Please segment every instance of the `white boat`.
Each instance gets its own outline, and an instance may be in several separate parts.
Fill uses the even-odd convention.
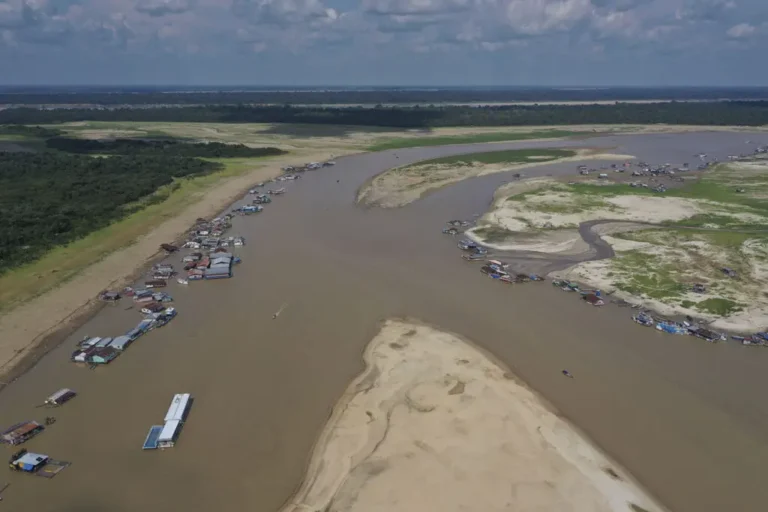
[[[184,285],[188,285],[189,283],[190,282],[186,279],[182,278],[178,278],[177,281],[180,284]]]

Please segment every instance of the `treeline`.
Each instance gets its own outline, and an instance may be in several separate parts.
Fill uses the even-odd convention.
[[[136,155],[99,158],[50,152],[34,153],[0,153],[0,273],[37,258],[53,247],[68,243],[106,226],[131,212],[129,205],[149,196],[161,186],[171,184],[173,179],[209,173],[220,168],[219,164],[198,159],[175,156],[152,156]]]
[[[13,135],[36,138],[42,138],[55,137],[63,133],[59,130],[46,128],[38,126],[12,125],[0,125],[0,136],[5,135]]]
[[[0,124],[48,124],[81,121],[192,122],[223,123],[289,123],[376,126],[403,128],[422,128],[456,126],[519,126],[587,124],[647,124],[742,125],[756,126],[768,124],[768,101],[731,101],[727,102],[661,103],[626,103],[610,104],[471,107],[457,106],[349,108],[272,106],[205,106],[174,108],[65,109],[44,110],[28,108],[7,109],[0,111]]]
[[[95,140],[60,137],[47,139],[46,148],[70,153],[85,154],[163,156],[214,158],[263,157],[283,154],[286,152],[275,147],[253,148],[240,144],[226,144],[217,142],[199,143],[191,143],[169,140],[124,139],[104,140]]]
[[[203,105],[269,104],[317,105],[330,104],[406,104],[473,103],[582,101],[679,100],[768,99],[768,87],[664,87],[650,88],[628,87],[592,88],[522,88],[375,88],[355,90],[342,88],[275,90],[250,90],[184,89],[168,90],[147,88],[104,90],[89,88],[37,90],[0,88],[0,104],[21,105]]]

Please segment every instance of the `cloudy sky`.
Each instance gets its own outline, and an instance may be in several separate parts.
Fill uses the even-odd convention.
[[[768,85],[768,67],[764,64],[768,48],[768,0],[0,0],[0,84],[364,85]]]

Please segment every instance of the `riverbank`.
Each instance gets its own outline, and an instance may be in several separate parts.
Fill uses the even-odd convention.
[[[37,262],[0,278],[0,288],[8,303],[14,303],[11,293],[17,291],[15,305],[0,315],[0,381],[9,382],[22,373],[49,349],[53,347],[85,319],[96,312],[101,305],[96,296],[103,290],[121,288],[132,281],[151,261],[160,255],[159,245],[179,239],[198,218],[215,216],[243,195],[254,183],[271,179],[281,173],[281,167],[302,162],[328,159],[331,155],[325,151],[306,151],[265,159],[257,159],[238,162],[243,167],[203,178],[196,185],[193,179],[189,186],[174,191],[164,202],[154,205],[66,247],[59,248]],[[37,287],[36,295],[19,298],[31,283]]]
[[[591,445],[579,432],[549,409],[542,399],[518,381],[511,372],[462,338],[412,321],[388,320],[364,351],[366,369],[350,384],[317,441],[304,481],[298,493],[282,511],[329,510],[340,512],[401,510],[405,512],[484,510],[571,510],[575,512],[656,512],[664,509],[638,487],[626,472]]]
[[[361,187],[357,196],[357,202],[366,206],[376,206],[384,208],[395,208],[407,205],[438,189],[472,178],[505,172],[519,171],[558,163],[575,162],[590,160],[623,161],[632,160],[633,156],[607,153],[603,150],[588,148],[569,148],[571,156],[558,156],[549,149],[543,148],[538,150],[519,150],[527,152],[525,157],[510,160],[510,162],[486,163],[470,154],[466,154],[463,161],[454,156],[449,163],[429,162],[398,167],[389,170],[374,177]]]

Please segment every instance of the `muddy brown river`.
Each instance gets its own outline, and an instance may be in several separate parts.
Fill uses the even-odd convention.
[[[528,147],[600,146],[653,163],[697,163],[693,155],[702,152],[719,157],[751,150],[744,140],[768,143],[766,134],[700,133],[690,134],[598,137],[589,140],[422,148],[352,156],[294,182],[258,216],[236,218],[229,234],[246,236],[248,245],[236,251],[243,260],[233,279],[168,286],[180,315],[170,324],[139,339],[112,364],[92,371],[68,362],[77,340],[86,335],[119,335],[136,324],[141,316],[128,300],[106,308],[0,394],[0,423],[4,425],[54,414],[58,421],[23,447],[74,463],[51,481],[5,470],[0,479],[11,483],[0,506],[16,511],[57,512],[215,510],[277,511],[299,485],[315,438],[347,384],[362,369],[361,354],[383,318],[410,316],[470,338],[502,360],[675,512],[762,511],[768,501],[765,470],[768,465],[768,351],[666,335],[632,324],[628,310],[592,308],[545,283],[501,287],[460,258],[455,239],[439,233],[445,221],[484,212],[496,187],[511,176],[502,174],[470,180],[439,191],[405,208],[394,210],[364,209],[354,205],[355,191],[365,180],[389,167],[449,154]],[[174,393],[190,392],[196,399],[176,447],[155,453],[140,450],[149,426],[161,423]],[[73,387],[80,395],[53,413],[34,407],[59,387]],[[574,163],[530,169],[528,176],[576,172]],[[576,378],[566,380],[559,372],[566,367]],[[284,304],[288,304],[276,321],[270,317]],[[169,259],[179,267],[179,255]]]

